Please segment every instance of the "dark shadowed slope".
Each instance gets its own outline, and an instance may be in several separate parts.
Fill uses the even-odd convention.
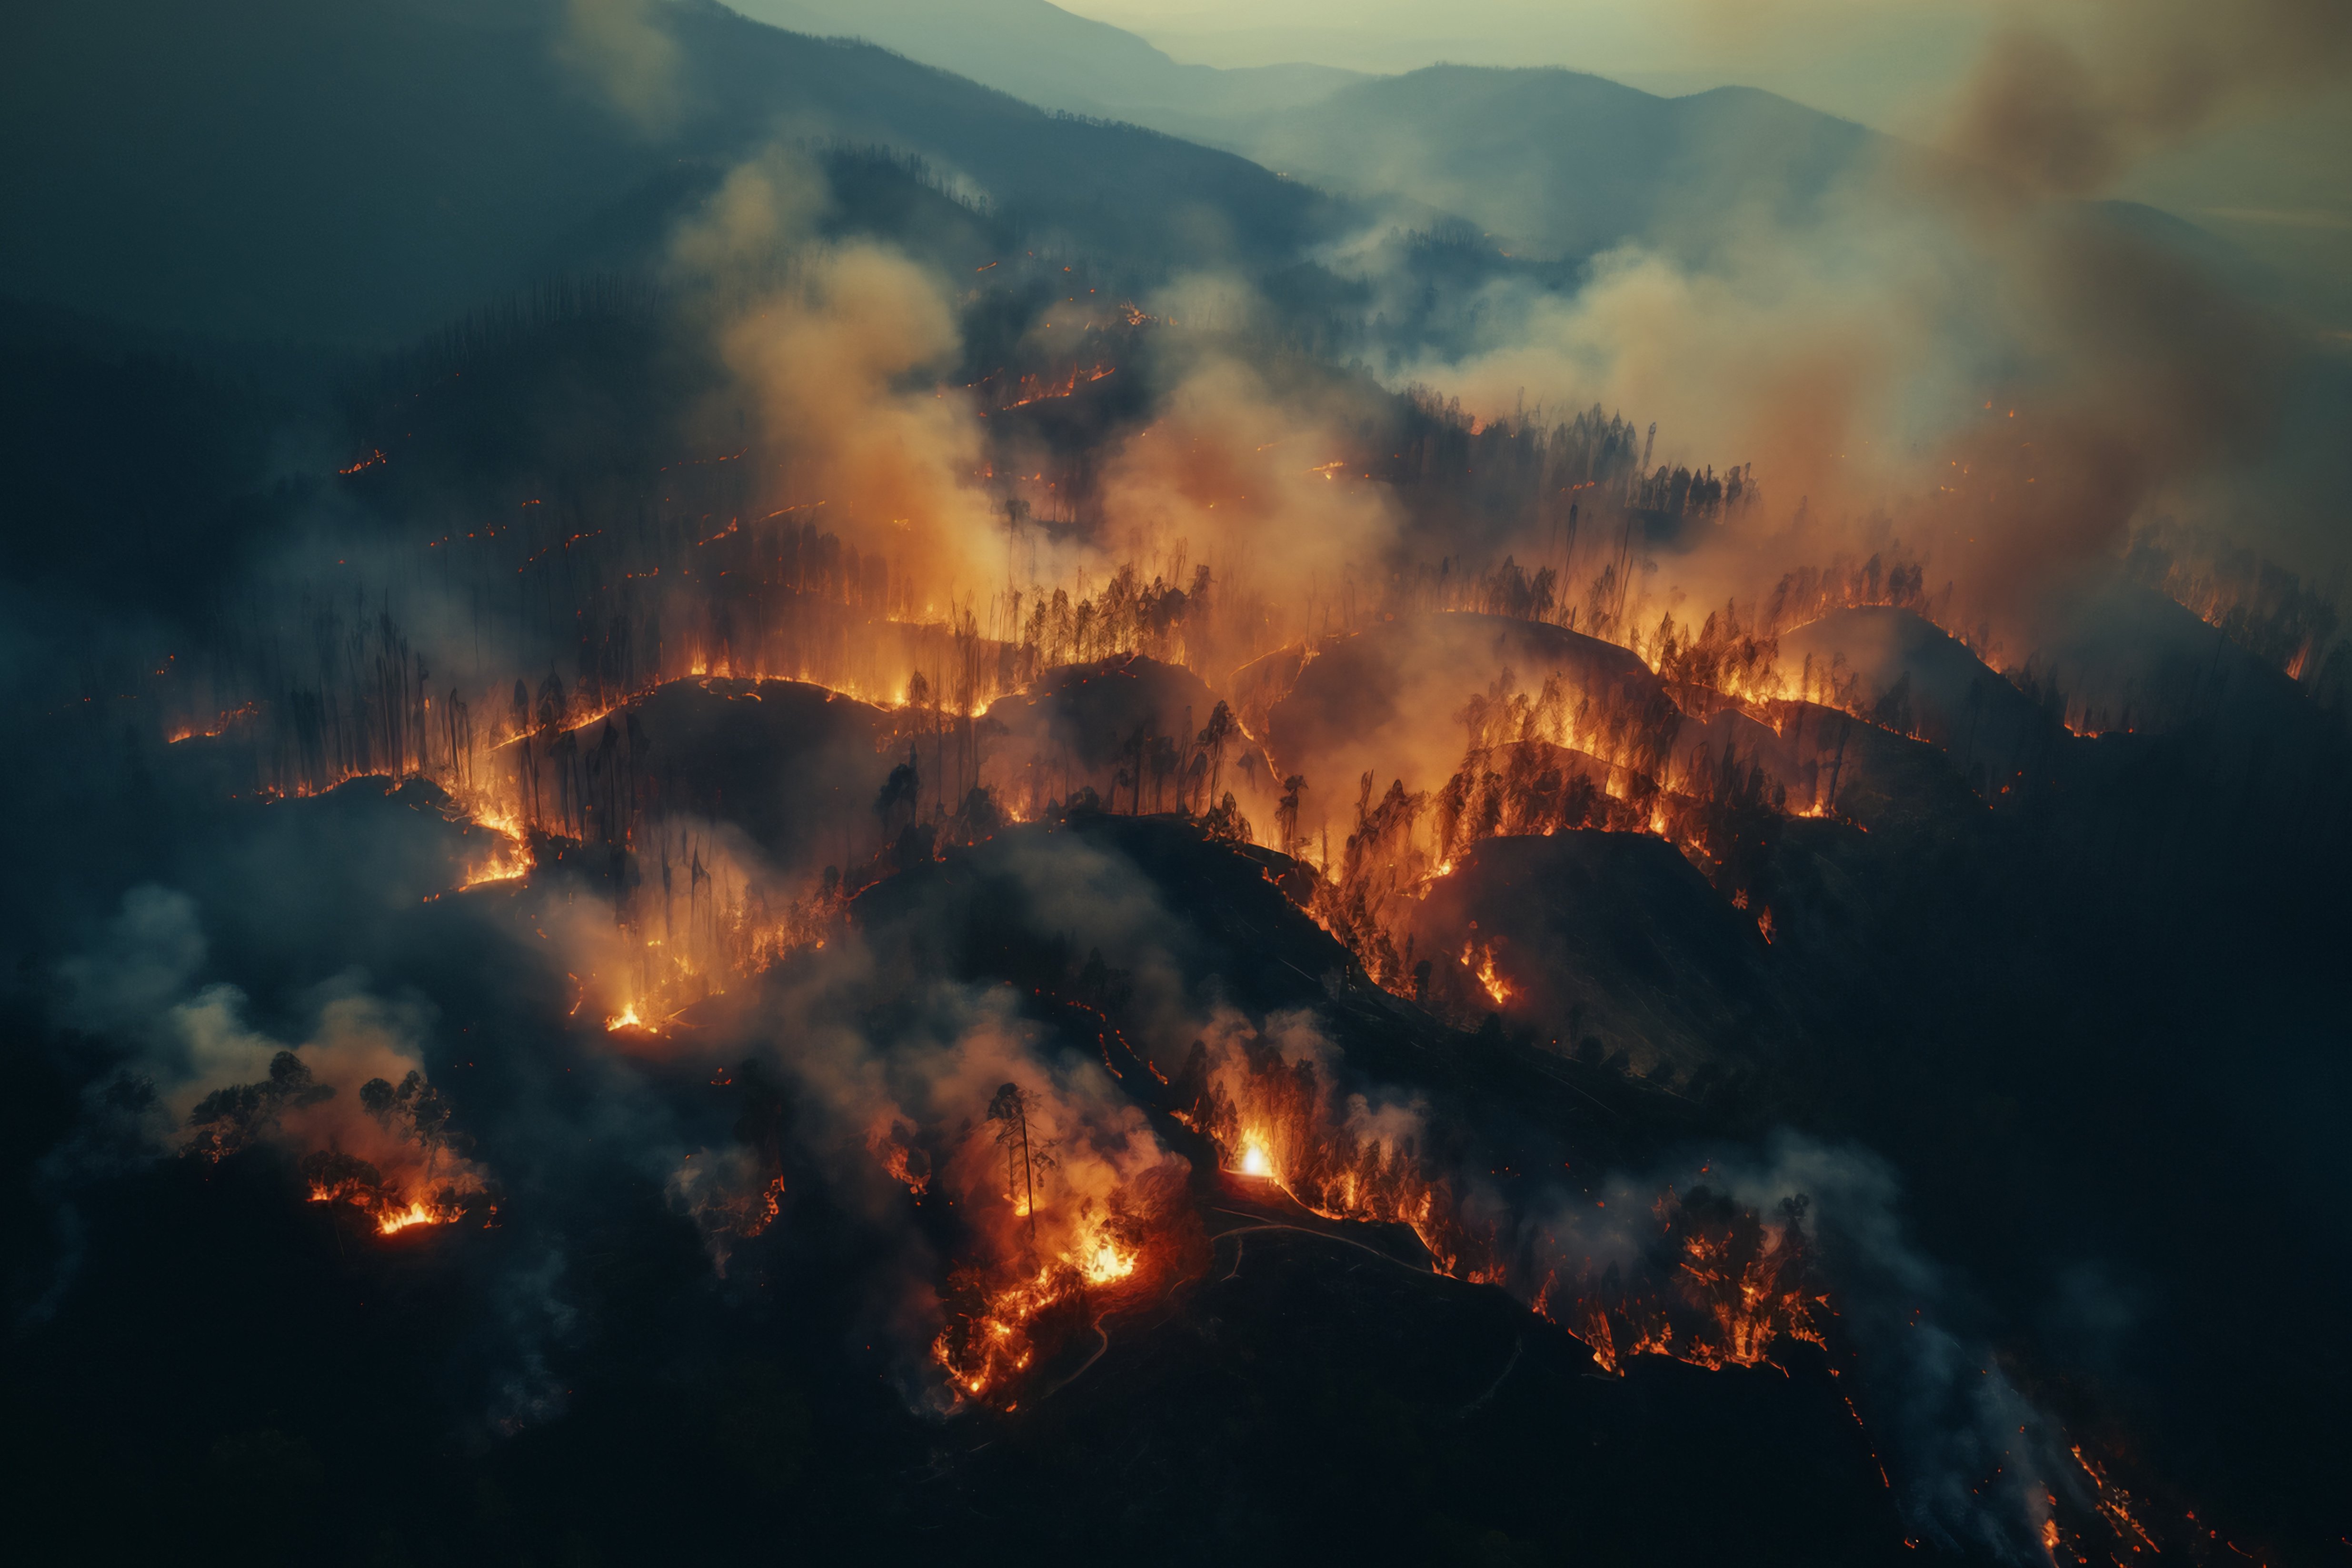
[[[301,0],[237,0],[197,9],[154,0],[95,0],[90,5],[12,8],[0,34],[0,193],[11,218],[0,238],[0,290],[153,325],[235,335],[361,342],[413,331],[532,279],[575,269],[573,235],[608,227],[616,210],[658,235],[681,163],[726,162],[773,140],[887,145],[971,184],[1039,243],[1198,263],[1284,251],[1310,235],[1319,198],[1237,158],[1131,129],[1056,119],[1001,94],[872,47],[786,34],[698,0],[656,13],[674,47],[646,53],[670,70],[616,97],[569,36],[556,0],[491,0],[477,5],[394,0],[322,6]]]
[[[1861,679],[1864,696],[1882,726],[1930,741],[1950,753],[1955,767],[1989,803],[1996,803],[2039,769],[2059,740],[2059,721],[2017,687],[1994,672],[1960,642],[1906,610],[1886,605],[1841,608],[1781,636],[1783,667],[1796,670],[1801,689],[1832,683],[1844,672]]]
[[[1642,834],[1571,830],[1547,837],[1500,837],[1476,846],[1429,889],[1407,917],[1418,951],[1433,960],[1427,989],[1432,1005],[1462,1022],[1497,1011],[1507,1025],[1533,1028],[1540,1044],[1589,1063],[1631,1067],[1657,1082],[1717,1077],[1786,1044],[1795,1025],[1754,919],[1715,892],[1687,859],[1662,838]]]

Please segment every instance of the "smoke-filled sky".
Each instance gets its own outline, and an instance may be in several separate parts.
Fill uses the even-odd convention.
[[[1622,78],[1757,82],[1766,77],[1807,81],[1822,103],[1869,118],[1898,108],[1921,84],[1948,78],[1989,25],[1994,7],[1949,0],[1804,0],[1771,7],[1734,6],[1717,0],[1672,0],[1647,5],[1622,0],[1465,0],[1441,7],[1412,0],[1274,0],[1255,5],[1234,0],[1073,0],[1063,8],[1141,33],[1180,58],[1234,68],[1303,59],[1379,73],[1407,70],[1439,60],[1478,65],[1567,65]]]
[[[1949,103],[1995,31],[2023,16],[2038,26],[2095,30],[2148,9],[2104,0],[2066,0],[2024,9],[1982,0],[1787,0],[1752,6],[1722,0],[1461,0],[1443,5],[1400,0],[1072,0],[1063,8],[1138,32],[1179,59],[1236,68],[1303,60],[1384,74],[1444,61],[1486,66],[1558,66],[1595,72],[1661,93],[1680,94],[1727,84],[1760,87],[1897,134],[1937,141]],[[2119,176],[2111,194],[2165,207],[2212,229],[2296,279],[2320,280],[2352,265],[2352,94],[2335,90],[2258,92],[2177,145],[2151,149]],[[2297,16],[2337,7],[2213,7],[2231,33],[2289,37]]]
[[[1,905],[0,1258],[0,1394],[41,1437],[24,1490],[159,1543],[77,1561],[201,1562],[167,1535],[203,1529],[233,1562],[670,1561],[765,1551],[1031,1563],[1124,1538],[1229,1560],[1389,1555],[1348,1543],[1474,1498],[1477,1560],[2046,1561],[2062,1543],[2209,1562],[2227,1537],[2336,1551],[2352,1242],[2336,1133],[2352,1111],[2339,956],[2352,942],[2352,543],[2339,469],[2352,383],[2351,0],[1068,0],[1168,47],[1184,69],[1035,0],[731,1],[520,0],[80,0],[0,27],[0,849],[25,895]],[[2135,195],[2286,262],[2295,299],[2200,233]],[[1722,1533],[1731,1552],[1658,1545],[1667,1526]]]

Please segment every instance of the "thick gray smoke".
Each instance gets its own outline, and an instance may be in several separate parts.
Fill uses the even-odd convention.
[[[2184,0],[2089,0],[2085,3],[2019,12],[1995,37],[1961,92],[1948,141],[1955,154],[2007,184],[2021,200],[2083,198],[2105,195],[2137,163],[2225,120],[2330,89],[2352,74],[2352,13],[2332,0],[2247,0],[2221,7]]]
[[[1434,384],[1489,417],[1525,405],[1620,407],[1661,421],[1660,459],[1693,465],[1753,462],[1772,504],[1718,529],[1651,585],[1654,601],[1747,599],[1794,565],[1902,545],[1959,590],[1956,617],[1986,622],[2021,660],[2043,595],[2110,562],[2134,530],[2166,515],[2240,524],[2255,496],[2263,548],[2303,568],[2341,564],[2340,540],[2272,474],[2289,469],[2300,326],[2214,263],[2215,246],[2168,218],[2098,201],[2144,158],[2235,117],[2334,87],[2352,67],[2352,22],[2341,5],[2291,0],[2227,8],[2165,3],[2058,6],[2000,30],[1962,89],[1936,146],[1876,140],[1817,203],[1776,214],[1757,204],[1719,214],[1708,244],[1640,235],[1597,258],[1585,283],[1566,294],[1515,279],[1488,287],[1470,350],[1408,363],[1398,377]]]
[[[1876,1436],[1881,1437],[1906,1524],[1921,1538],[1958,1550],[1985,1550],[2011,1562],[2039,1562],[2051,1487],[2073,1483],[2057,1460],[2055,1424],[2013,1386],[1994,1359],[1992,1349],[1954,1327],[1955,1293],[1943,1268],[1919,1251],[1902,1220],[1897,1183],[1886,1163],[1857,1147],[1827,1144],[1783,1129],[1759,1150],[1716,1162],[1716,1173],[1744,1203],[1764,1209],[1801,1194],[1842,1331],[1851,1336]]]

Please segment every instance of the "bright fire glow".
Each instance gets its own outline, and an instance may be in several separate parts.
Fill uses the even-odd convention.
[[[520,879],[532,868],[530,848],[521,821],[510,811],[501,807],[484,807],[472,813],[472,822],[497,836],[488,856],[478,865],[469,869],[461,886],[467,889],[488,884]]]
[[[1527,1258],[1496,1251],[1493,1230],[1474,1222],[1426,1161],[1391,1135],[1364,1132],[1276,1053],[1263,1060],[1234,1049],[1214,1065],[1205,1096],[1185,1121],[1213,1140],[1234,1170],[1272,1180],[1302,1206],[1324,1218],[1401,1224],[1413,1230],[1440,1274],[1507,1288],[1587,1343],[1603,1372],[1617,1373],[1632,1354],[1657,1354],[1709,1368],[1767,1363],[1775,1342],[1784,1338],[1822,1344],[1814,1314],[1826,1301],[1810,1283],[1810,1253],[1801,1226],[1715,1203],[1691,1208],[1669,1187],[1652,1208],[1659,1258],[1673,1260],[1649,1278],[1595,1277],[1589,1259],[1549,1241]],[[1278,1173],[1268,1152],[1278,1142],[1285,1153]]]
[[[965,1394],[975,1396],[993,1388],[1001,1399],[1036,1362],[1041,1350],[1066,1329],[1051,1326],[1075,1309],[1090,1316],[1104,1308],[1088,1291],[1101,1288],[1116,1288],[1139,1275],[1143,1260],[1141,1249],[1118,1239],[1108,1226],[1088,1226],[1055,1258],[1013,1273],[987,1293],[984,1306],[960,1327],[944,1330],[933,1345],[933,1355]]]
[[[446,1216],[436,1213],[421,1202],[413,1201],[404,1207],[379,1214],[376,1217],[377,1227],[382,1234],[392,1235],[415,1226],[446,1223]]]
[[[1496,968],[1491,944],[1482,946],[1474,941],[1465,944],[1460,962],[1472,972],[1487,995],[1497,1007],[1507,1005],[1514,994],[1512,987],[1500,976]]]
[[[411,1198],[404,1202],[383,1197],[376,1190],[345,1182],[311,1188],[310,1201],[321,1204],[348,1203],[367,1212],[380,1235],[391,1236],[415,1227],[448,1224],[464,1212],[454,1203],[434,1203],[423,1198]]]
[[[1108,1239],[1098,1242],[1092,1254],[1083,1263],[1082,1271],[1090,1284],[1101,1284],[1132,1275],[1137,1266],[1137,1258],[1132,1252],[1121,1253]]]

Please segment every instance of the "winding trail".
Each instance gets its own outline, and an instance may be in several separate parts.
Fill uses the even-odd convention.
[[[1421,1278],[1447,1278],[1433,1268],[1424,1269],[1374,1247],[1328,1232],[1300,1226],[1261,1220],[1259,1216],[1220,1207],[1212,1212],[1254,1222],[1218,1233],[1210,1238],[1212,1248],[1230,1237],[1237,1242],[1233,1268],[1214,1282],[1222,1283],[1237,1278],[1247,1235],[1269,1232],[1287,1232],[1354,1248]],[[1098,1345],[1077,1367],[1038,1396],[1040,1403],[1073,1384],[1108,1352],[1111,1341],[1105,1325],[1110,1317],[1126,1309],[1109,1308],[1090,1323],[1097,1336]],[[1523,1340],[1494,1387],[1461,1413],[1466,1415],[1489,1399],[1516,1364],[1524,1344]],[[1183,1280],[1176,1278],[1150,1306],[1167,1302]]]

